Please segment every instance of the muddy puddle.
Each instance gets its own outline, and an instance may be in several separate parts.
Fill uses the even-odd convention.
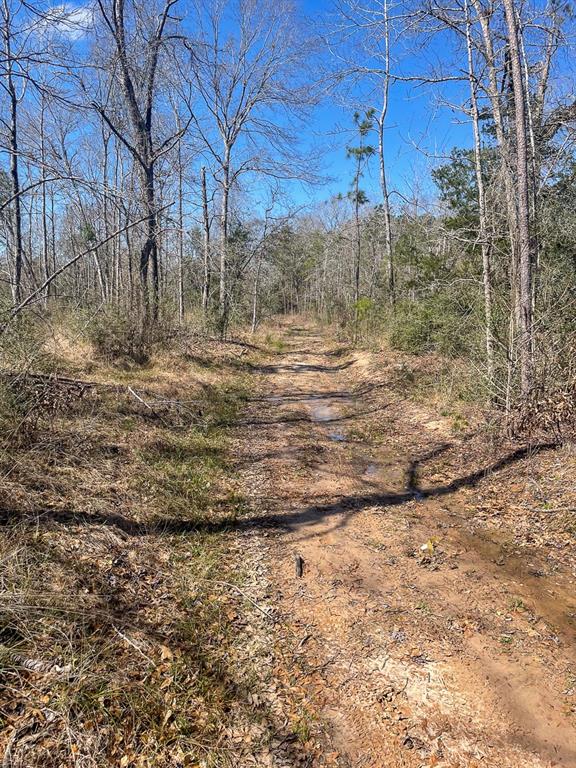
[[[328,425],[341,420],[343,407],[349,407],[353,405],[352,399],[339,399],[337,404],[330,398],[317,398],[310,399],[308,404],[311,412],[311,418],[313,422]],[[345,431],[338,426],[329,428],[326,434],[327,438],[332,441],[341,443],[347,441],[347,437]]]
[[[516,609],[533,615],[534,621],[543,620],[549,624],[554,633],[567,639],[572,643],[576,642],[576,599],[573,593],[562,584],[555,582],[553,573],[549,572],[547,565],[525,551],[520,553],[508,535],[495,531],[487,532],[483,531],[467,532],[462,529],[454,532],[457,539],[465,550],[480,557],[484,565],[488,565],[496,572],[500,571],[509,578],[512,578],[518,593],[516,597],[517,604]]]
[[[311,416],[313,421],[318,422],[327,422],[335,420],[339,415],[337,410],[330,401],[326,400],[310,400]]]
[[[501,572],[514,580],[518,593],[526,602],[526,610],[533,614],[535,623],[539,620],[547,622],[554,633],[563,636],[572,642],[576,641],[576,601],[566,589],[553,581],[553,577],[545,563],[540,563],[525,552],[518,552],[509,534],[494,532],[467,531],[461,528],[455,535],[464,550],[479,558],[496,572]],[[358,456],[358,478],[373,486],[379,486],[387,480],[397,488],[408,489],[415,501],[422,504],[427,503],[427,495],[412,483],[415,478],[406,477],[397,456],[368,455]],[[355,404],[353,398],[316,397],[306,399],[312,421],[326,427],[326,437],[331,441],[344,444],[347,440],[346,430],[338,424]]]

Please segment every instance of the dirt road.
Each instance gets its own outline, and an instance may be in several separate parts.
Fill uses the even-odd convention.
[[[466,442],[454,436],[448,420],[428,412],[387,385],[389,370],[375,371],[369,355],[344,349],[310,325],[291,323],[280,329],[285,347],[257,364],[262,393],[252,404],[243,429],[243,475],[255,509],[254,529],[267,555],[272,598],[293,636],[294,671],[308,692],[316,718],[326,725],[330,738],[321,763],[342,766],[392,768],[403,766],[493,766],[497,768],[576,766],[576,683],[574,574],[539,550],[514,545],[514,530],[498,534],[477,520],[478,494],[489,483],[494,493],[526,459],[522,449],[495,457],[491,473],[467,456]],[[295,555],[303,559],[303,576],[295,575]]]

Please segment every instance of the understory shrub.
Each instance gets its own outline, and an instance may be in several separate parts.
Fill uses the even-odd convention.
[[[412,354],[422,354],[428,352],[436,352],[450,357],[471,356],[478,347],[479,337],[474,308],[467,303],[445,294],[437,294],[417,301],[404,300],[396,304],[386,319],[388,339],[392,347]]]
[[[93,346],[97,356],[110,361],[128,360],[139,365],[144,365],[149,361],[151,344],[152,340],[149,333],[142,329],[141,319],[136,315],[132,316],[126,313],[108,311],[93,320],[87,329],[88,337]]]

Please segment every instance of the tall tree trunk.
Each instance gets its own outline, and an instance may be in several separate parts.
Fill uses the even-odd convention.
[[[48,227],[47,199],[46,180],[46,161],[45,138],[45,99],[43,93],[41,99],[40,124],[41,182],[41,215],[42,237],[42,258],[44,281],[48,279],[50,274],[49,238]],[[48,284],[45,291],[44,300],[44,306],[47,307],[49,302],[51,291],[50,284]]]
[[[541,172],[541,154],[537,144],[536,135],[541,131],[544,119],[544,109],[548,87],[551,67],[554,54],[557,48],[560,28],[560,18],[556,6],[550,6],[551,20],[550,26],[547,32],[547,38],[542,61],[539,64],[539,75],[533,102],[531,102],[528,90],[529,74],[529,67],[528,60],[522,36],[520,40],[525,82],[525,88],[531,156],[530,154],[531,186],[531,212],[534,232],[538,229],[538,206],[539,184]],[[533,242],[532,261],[532,312],[534,316],[540,266],[540,254],[541,250],[540,233],[536,232]],[[534,334],[532,334],[532,345],[534,345]]]
[[[354,207],[355,229],[355,248],[354,271],[354,298],[355,322],[357,327],[359,316],[360,285],[361,267],[361,236],[360,217],[359,213],[360,209],[359,189],[360,167],[360,159],[357,160],[357,169],[354,182]]]
[[[328,248],[325,244],[323,250],[322,273],[322,277],[320,301],[321,311],[323,315],[327,315],[327,292],[328,270]]]
[[[533,246],[531,230],[528,151],[525,95],[519,39],[518,21],[513,0],[503,0],[508,34],[508,42],[514,98],[514,117],[516,140],[516,169],[519,258],[519,318],[520,322],[519,335],[521,393],[526,396],[532,389],[534,380],[532,293],[532,256]]]
[[[383,109],[377,122],[378,132],[378,144],[379,162],[380,182],[382,197],[382,207],[384,223],[384,249],[388,292],[389,300],[394,304],[395,298],[395,271],[394,267],[392,234],[390,200],[389,196],[385,163],[384,144],[384,130],[385,112]]]
[[[211,277],[210,252],[210,223],[208,203],[206,177],[206,168],[202,166],[201,173],[202,207],[203,213],[203,273],[202,296],[202,307],[205,317],[208,313]]]
[[[164,0],[163,9],[159,15],[154,34],[148,40],[144,65],[140,70],[145,86],[143,103],[139,102],[137,86],[134,81],[134,74],[129,62],[125,15],[125,0],[112,0],[109,15],[101,2],[98,5],[108,27],[112,33],[117,55],[118,73],[130,126],[131,142],[110,117],[103,106],[97,106],[98,111],[108,126],[129,150],[138,169],[141,197],[146,219],[144,241],[141,248],[139,270],[143,309],[143,327],[147,327],[158,319],[160,295],[158,229],[158,218],[155,195],[155,159],[152,127],[153,123],[155,87],[160,49],[170,10],[177,0]],[[150,266],[152,272],[150,298],[149,281]]]
[[[132,241],[129,230],[126,230],[125,234],[127,257],[128,277],[130,296],[130,309],[134,308],[136,301],[136,293],[132,247]],[[129,215],[127,211],[124,219],[129,220]]]
[[[10,111],[9,132],[10,162],[11,195],[13,199],[11,220],[13,257],[13,282],[12,291],[15,304],[19,303],[22,295],[23,248],[19,169],[18,120],[18,98],[13,75],[12,42],[11,13],[7,0],[3,0],[3,7],[4,25],[3,29],[6,76],[6,86],[8,94]]]
[[[51,262],[51,268],[54,273],[57,268],[56,243],[56,232],[55,209],[55,200],[54,202],[55,195],[53,187],[51,187],[50,192],[50,240]],[[56,297],[57,293],[56,284],[51,285],[52,291],[52,296]]]
[[[110,135],[106,133],[102,125],[102,145],[103,149],[102,166],[102,178],[103,182],[102,203],[103,208],[102,212],[104,229],[104,238],[107,239],[110,232],[109,209],[109,196],[108,192],[109,176],[109,149]],[[104,260],[103,267],[99,264],[99,272],[103,274],[103,280],[105,287],[103,298],[104,301],[108,301],[112,298],[114,289],[114,271],[110,272],[110,245],[108,241],[101,254]]]
[[[145,239],[140,252],[139,271],[144,310],[144,322],[146,327],[151,321],[157,321],[159,314],[159,281],[158,256],[157,216],[155,202],[155,188],[154,169],[152,164],[148,164],[143,168],[141,173],[144,190],[145,224]],[[150,267],[152,268],[151,283],[151,290],[150,292],[149,279]]]
[[[494,378],[494,346],[491,273],[491,255],[492,245],[488,233],[485,191],[483,173],[477,87],[477,81],[475,76],[471,32],[471,24],[467,0],[465,1],[467,55],[474,142],[474,154],[479,212],[479,232],[481,243],[484,298],[485,328],[486,355],[487,371],[489,385],[493,390]]]
[[[181,141],[178,144],[178,305],[179,321],[182,325],[184,318],[184,226],[183,203],[183,175],[182,154]]]
[[[223,169],[222,194],[220,220],[220,274],[219,293],[220,327],[222,336],[225,337],[228,321],[229,303],[227,277],[227,256],[230,179],[230,149],[226,146]]]
[[[385,159],[385,141],[384,132],[389,103],[390,73],[390,46],[388,0],[384,0],[383,9],[385,56],[385,71],[384,76],[382,106],[377,121],[379,168],[380,183],[382,198],[382,206],[384,222],[384,249],[387,278],[388,293],[390,301],[394,304],[395,298],[395,280],[393,255],[390,199],[389,195]]]
[[[254,334],[257,326],[258,318],[258,297],[261,269],[262,257],[260,251],[257,255],[256,267],[253,286],[252,307],[252,314],[251,333]]]
[[[123,293],[124,281],[122,267],[122,262],[121,235],[113,240],[114,271],[115,275],[115,302],[119,307]],[[114,181],[113,186],[114,194],[118,195],[120,175],[121,160],[120,149],[118,142],[114,140]],[[116,201],[114,205],[114,211],[113,218],[115,232],[121,229],[121,212],[120,207]]]
[[[518,270],[518,222],[515,187],[512,166],[510,143],[504,127],[504,119],[501,104],[495,53],[490,26],[491,10],[485,10],[482,6],[480,0],[471,0],[481,27],[488,76],[487,87],[501,160],[501,169],[504,185],[508,233],[510,245],[510,294],[511,298],[510,321],[508,328],[506,410],[509,411],[512,400],[511,388],[513,380],[513,370],[515,366],[516,333],[518,310],[517,274]]]

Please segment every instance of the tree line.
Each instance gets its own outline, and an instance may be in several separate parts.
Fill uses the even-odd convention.
[[[347,324],[356,338],[370,325],[403,348],[466,356],[478,366],[491,399],[509,409],[517,398],[527,398],[549,381],[571,380],[575,262],[574,207],[574,127],[576,108],[571,67],[573,20],[569,4],[481,0],[398,2],[387,0],[333,0],[313,25],[304,8],[285,0],[102,0],[79,6],[2,0],[0,219],[3,323],[7,325],[28,312],[43,317],[56,306],[128,313],[144,334],[169,320],[191,318],[225,335],[232,321],[256,324],[265,313],[308,310]],[[409,193],[398,182],[387,145],[391,123],[406,113],[396,108],[411,88],[418,89],[467,128],[467,138],[447,156],[430,159],[429,179]],[[334,139],[333,124],[319,136],[309,128],[315,108],[334,103],[346,109],[341,142],[350,176],[337,180],[342,193],[310,208],[294,202],[294,184],[322,185],[322,147]]]

